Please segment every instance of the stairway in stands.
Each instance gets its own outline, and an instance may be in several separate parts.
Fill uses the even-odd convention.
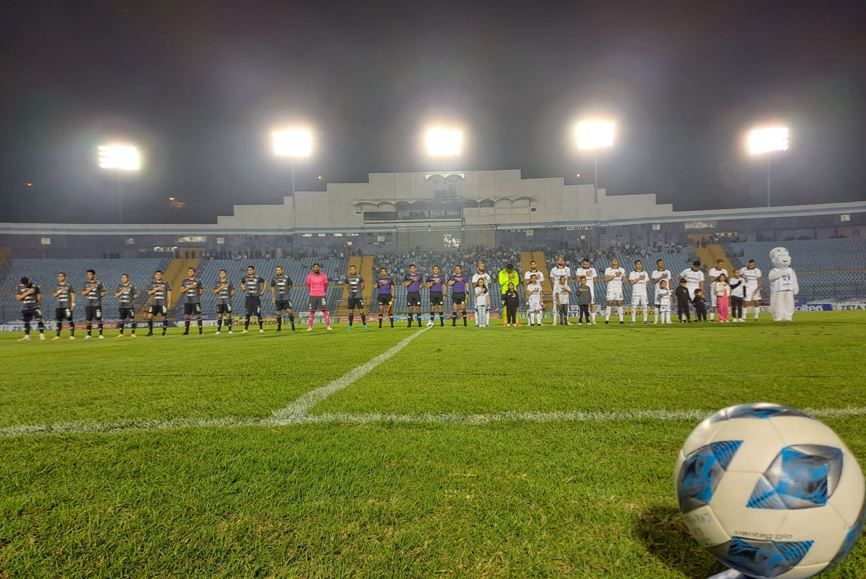
[[[164,274],[164,278],[170,285],[172,292],[172,312],[168,315],[173,318],[173,314],[182,302],[182,293],[181,289],[183,281],[187,276],[188,267],[192,267],[198,270],[201,260],[200,252],[190,253],[191,257],[177,257],[172,260],[165,269]],[[137,317],[141,318],[145,312],[149,310],[150,301],[144,301],[146,296],[146,291],[144,287],[140,288],[142,305],[136,315]],[[145,287],[149,285],[149,280]]]
[[[694,242],[694,249],[695,253],[698,257],[703,265],[710,269],[714,268],[718,259],[722,260],[724,264],[723,267],[727,270],[729,274],[734,270],[734,265],[727,255],[724,249],[720,244],[704,242],[703,247],[699,241]]]
[[[520,265],[521,269],[520,273],[522,282],[526,272],[530,270],[530,262],[534,260],[538,269],[544,276],[545,280],[542,285],[543,290],[544,301],[547,301],[547,297],[552,296],[552,285],[545,255],[543,251],[523,251],[520,255]]]

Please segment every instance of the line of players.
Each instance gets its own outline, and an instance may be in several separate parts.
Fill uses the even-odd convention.
[[[691,321],[690,308],[695,308],[697,318],[705,317],[703,292],[705,279],[699,260],[679,275],[681,288],[673,288],[673,276],[660,258],[655,270],[648,275],[639,259],[628,276],[615,257],[602,276],[607,284],[605,324],[616,310],[620,323],[624,323],[624,285],[628,284],[632,291],[632,324],[640,312],[644,323],[648,323],[648,286],[655,286],[655,323],[670,323],[673,298],[677,297],[677,312],[681,322]],[[450,295],[452,304],[451,321],[455,327],[459,317],[467,325],[467,291],[470,286],[474,297],[476,327],[489,326],[490,289],[492,278],[481,261],[471,278],[464,274],[461,266],[455,266],[453,274],[445,278],[438,265],[426,279],[412,263],[402,282],[407,291],[408,328],[415,322],[421,327],[421,289],[429,290],[430,313],[427,325],[432,328],[438,315],[440,326],[444,326],[446,298]],[[752,259],[742,271],[736,269],[731,282],[721,260],[708,273],[711,286],[710,321],[716,313],[719,279],[728,283],[735,321],[743,321],[743,307],[754,310],[754,320],[759,317],[762,273]],[[151,307],[145,312],[149,336],[153,335],[155,319],[161,317],[161,334],[166,335],[173,290],[161,271],[157,271],[145,291]],[[585,258],[573,274],[577,281],[578,323],[596,324],[595,284],[600,280],[597,271]],[[86,340],[91,338],[95,322],[99,339],[103,338],[102,300],[108,293],[93,269],[87,271],[81,295],[85,302]],[[41,310],[42,294],[40,287],[27,278],[21,278],[15,298],[21,302],[25,333],[22,340],[29,341],[32,321],[36,321],[40,339],[45,339],[45,326]],[[267,291],[267,282],[249,265],[240,285],[244,298],[244,333],[248,332],[252,317],[256,317],[260,334],[263,330],[261,300]],[[181,288],[184,311],[184,334],[189,335],[191,322],[195,321],[199,335],[203,332],[201,298],[205,290],[194,268],[189,268]],[[60,272],[52,296],[55,301],[55,340],[60,339],[63,323],[68,322],[71,339],[75,339],[73,315],[77,295],[64,272]],[[123,338],[128,326],[131,338],[136,336],[135,303],[140,293],[124,273],[113,292],[118,304],[118,338]],[[572,290],[569,284],[573,273],[560,256],[549,272],[553,278],[554,323],[569,324],[568,313]],[[322,311],[328,332],[332,329],[327,301],[328,278],[316,263],[304,281],[310,297],[307,331],[311,331],[315,312]],[[285,315],[294,332],[295,318],[289,294],[294,283],[278,265],[270,284],[270,293],[276,309],[277,332],[281,331]],[[210,290],[216,297],[218,335],[224,327],[233,334],[232,300],[237,291],[225,271],[220,269],[218,283]],[[544,276],[532,260],[524,277],[529,326],[542,325],[542,287]],[[517,325],[519,273],[509,263],[498,275],[505,311],[505,326]],[[393,302],[396,296],[396,283],[383,266],[375,279],[376,299],[379,305],[378,324],[381,329],[386,316],[394,328]],[[342,282],[348,288],[349,329],[353,328],[357,311],[366,330],[367,324],[363,295],[365,283],[353,264]]]
[[[172,290],[162,271],[156,271],[144,294],[151,304],[146,311],[147,335],[153,336],[156,319],[161,318],[161,335],[167,335],[168,316],[174,302]],[[86,273],[80,296],[85,302],[86,340],[92,338],[95,324],[98,339],[104,339],[103,300],[107,294],[106,287],[91,268]],[[45,324],[41,308],[43,293],[39,285],[24,276],[19,283],[15,299],[21,303],[24,334],[22,341],[29,341],[34,320],[41,340],[45,340]],[[64,322],[68,323],[70,339],[75,340],[74,313],[79,295],[68,280],[65,272],[59,272],[52,296],[55,302],[55,341],[60,339]],[[264,332],[261,301],[267,292],[267,281],[257,274],[253,266],[248,266],[240,284],[244,297],[245,316],[243,334],[248,332],[252,317],[256,317],[260,334]],[[199,334],[203,333],[201,300],[205,289],[194,268],[189,268],[180,288],[184,312],[184,335],[189,335],[191,324],[194,320]],[[118,304],[118,339],[123,338],[128,327],[132,338],[136,337],[137,323],[135,316],[136,302],[141,294],[124,273],[113,292]],[[332,331],[326,299],[329,278],[314,263],[305,280],[310,302],[307,330],[311,332],[315,311],[322,311],[328,331]],[[284,314],[288,319],[292,330],[296,330],[295,319],[289,295],[293,282],[278,265],[270,284],[270,293],[277,311],[277,332],[282,331]],[[217,334],[221,334],[224,326],[229,334],[233,333],[232,299],[237,292],[225,269],[220,271],[216,285],[210,291],[216,296],[217,312]]]

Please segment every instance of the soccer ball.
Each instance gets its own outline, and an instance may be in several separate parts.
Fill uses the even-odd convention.
[[[434,322],[431,320],[429,320],[426,325],[427,328],[432,328],[434,326]]]
[[[838,563],[848,554],[862,534],[864,525],[864,476],[854,456],[830,428],[801,411],[773,404],[760,403],[729,407],[705,419],[689,436],[679,454],[676,469],[676,486],[680,509],[694,538],[724,564],[750,577],[763,578],[775,577],[794,578],[810,577]]]

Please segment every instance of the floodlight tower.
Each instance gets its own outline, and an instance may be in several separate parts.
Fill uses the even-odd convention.
[[[275,130],[271,132],[273,152],[275,156],[290,158],[291,176],[291,189],[292,197],[294,200],[295,187],[294,168],[296,159],[310,157],[312,150],[312,143],[313,139],[311,130],[304,128],[287,128],[289,129]]]
[[[130,172],[138,172],[141,168],[141,155],[138,149],[135,145],[125,144],[107,144],[98,147],[97,151],[98,155],[98,164],[100,168],[110,171],[115,171],[118,176],[118,223],[123,224],[123,206],[122,202],[123,188],[123,174]]]
[[[463,142],[463,133],[462,129],[452,127],[448,128],[437,126],[428,129],[425,133],[425,142],[426,150],[429,156],[442,159],[442,167],[443,171],[447,170],[447,162],[448,158],[457,157],[461,155]]]
[[[748,134],[746,143],[749,154],[755,156],[764,155],[766,159],[766,185],[767,207],[771,207],[771,165],[772,153],[777,152],[787,151],[789,147],[789,131],[788,127],[780,126],[772,127],[761,127],[750,130]]]
[[[613,121],[605,120],[583,120],[578,122],[574,129],[574,134],[577,147],[581,150],[592,151],[594,156],[594,202],[598,203],[598,154],[599,150],[613,147],[616,130],[616,126]]]

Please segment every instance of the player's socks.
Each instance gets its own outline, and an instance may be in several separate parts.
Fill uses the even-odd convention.
[[[612,311],[612,310],[611,306],[606,306],[604,316],[605,322],[608,322],[610,318]]]
[[[25,337],[29,337],[29,336],[31,332],[31,326],[30,322],[25,322],[24,325],[24,329]]]
[[[361,317],[362,324],[365,328],[367,324],[366,317],[365,313],[362,313],[360,317]]]
[[[165,336],[167,332],[168,322],[166,318],[163,318],[162,323],[162,335]]]
[[[330,314],[329,310],[326,309],[322,311],[324,319],[327,328],[331,326],[331,321]]]
[[[136,332],[137,324],[134,318],[132,318],[131,323],[131,335],[134,336],[135,336]]]
[[[217,332],[220,332],[222,328],[223,323],[223,319],[222,317],[218,317],[217,322]]]
[[[276,318],[277,330],[275,331],[280,332],[281,332],[282,328],[282,315],[278,315]]]
[[[407,327],[411,328],[413,323],[413,315],[414,314],[410,313],[408,315],[408,323]]]
[[[348,327],[350,327],[350,329],[353,325],[354,315],[354,313],[350,313],[348,317]]]
[[[617,306],[617,310],[618,316],[620,323],[624,323],[624,310],[623,306]]]
[[[393,328],[394,328],[394,317],[391,315],[389,315],[390,327]]]
[[[461,313],[462,315],[463,325],[466,326],[468,325],[467,318],[467,313],[464,309]]]
[[[119,335],[124,335],[125,324],[123,321],[119,321],[118,323]]]
[[[289,314],[289,319],[292,332],[293,331],[295,331],[295,320],[293,312],[292,314]]]
[[[381,329],[383,325],[383,316],[380,314],[378,317],[378,327]]]
[[[716,313],[711,311],[709,314],[709,321],[714,321],[715,314]]]
[[[233,324],[233,319],[231,316],[227,318],[226,323],[228,327],[229,332],[232,332]]]
[[[154,326],[153,318],[149,318],[147,322],[148,326],[148,335],[152,335]]]
[[[263,319],[261,316],[257,316],[259,330],[263,330]]]
[[[252,316],[245,316],[244,323],[244,331],[247,331],[249,327],[250,321],[250,317]]]
[[[103,334],[103,323],[101,320],[98,324],[98,333],[101,337]]]
[[[451,319],[452,323],[452,327],[455,327],[456,325],[457,316],[456,312],[452,312]]]
[[[308,329],[312,328],[314,320],[315,310],[311,309],[308,314],[308,324],[307,322]]]
[[[188,319],[184,321],[184,326],[185,328],[184,335],[189,335],[190,324],[190,320]]]
[[[56,328],[56,336],[59,337],[60,337],[62,328],[62,322],[58,322]]]
[[[200,318],[198,318],[197,321],[197,326],[199,335],[202,335],[203,331],[203,320]]]

